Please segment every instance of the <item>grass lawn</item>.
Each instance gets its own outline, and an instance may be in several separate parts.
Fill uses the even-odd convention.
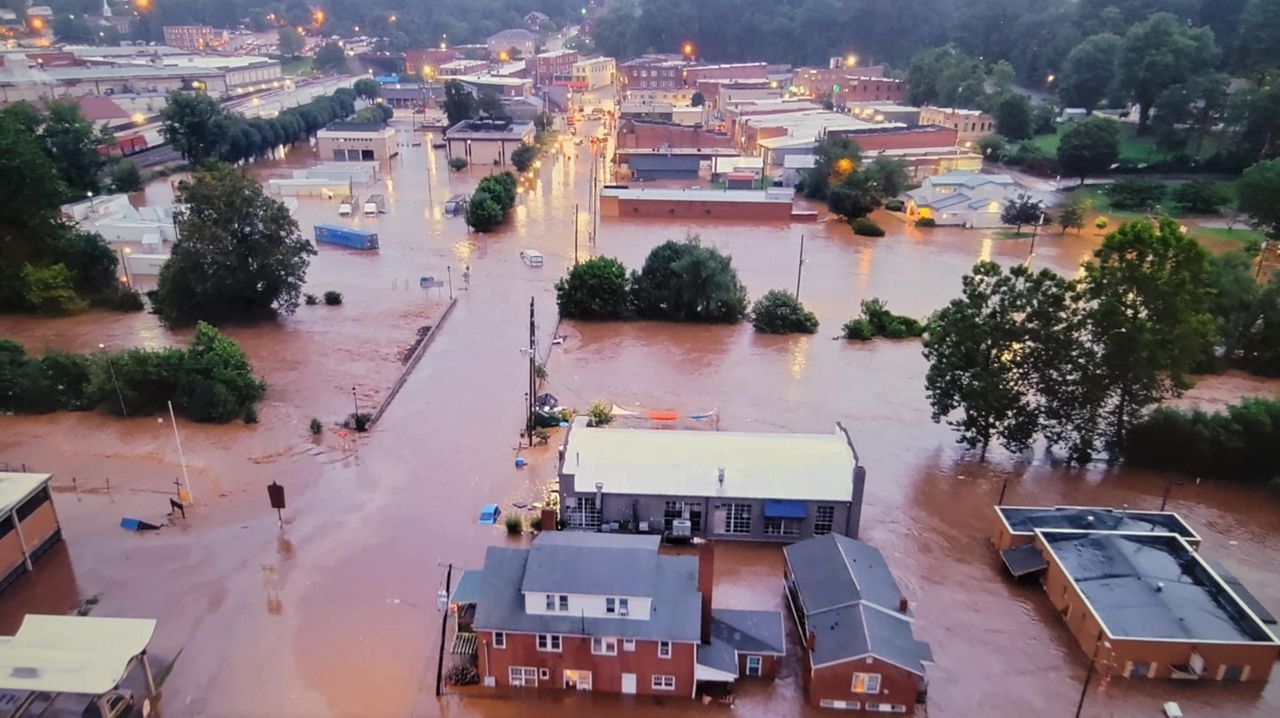
[[[1167,158],[1169,154],[1156,148],[1154,136],[1144,136],[1140,137],[1136,135],[1136,124],[1120,123],[1120,161],[1130,163],[1146,163]],[[1027,141],[1050,157],[1055,157],[1062,133],[1070,127],[1071,123],[1059,124],[1057,133],[1037,136]],[[1201,158],[1211,155],[1216,147],[1212,137],[1203,143],[1199,153]]]
[[[1194,237],[1202,239],[1212,239],[1224,242],[1238,242],[1242,244],[1251,242],[1260,243],[1266,239],[1265,233],[1245,225],[1238,225],[1233,229],[1229,230],[1225,228],[1211,227],[1191,227],[1188,232]]]
[[[1068,191],[1069,197],[1083,197],[1088,201],[1094,213],[1107,217],[1111,223],[1110,229],[1121,223],[1149,217],[1147,213],[1139,211],[1116,209],[1111,206],[1109,197],[1103,186],[1088,186]],[[1263,232],[1251,228],[1243,220],[1231,230],[1220,227],[1203,227],[1194,225],[1195,219],[1191,218],[1192,224],[1187,226],[1190,235],[1199,239],[1212,239],[1217,241],[1246,243],[1252,241],[1260,242],[1266,238]],[[1179,182],[1165,182],[1170,190],[1154,215],[1166,215],[1179,221],[1190,218],[1170,199],[1171,189]],[[1234,197],[1234,182],[1221,182],[1228,187]],[[1092,227],[1092,218],[1087,224]]]
[[[308,57],[294,57],[281,59],[281,65],[282,73],[287,76],[303,76],[312,74],[312,58]]]

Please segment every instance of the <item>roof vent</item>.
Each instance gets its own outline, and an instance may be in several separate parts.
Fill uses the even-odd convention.
[[[1162,592],[1164,588],[1164,583],[1162,582],[1158,582],[1157,581],[1155,590],[1158,592]]]
[[[1086,521],[1090,523],[1094,522],[1094,516],[1090,515],[1086,517]]]
[[[719,485],[723,486],[725,479],[725,468],[721,466],[718,470],[718,481]]]

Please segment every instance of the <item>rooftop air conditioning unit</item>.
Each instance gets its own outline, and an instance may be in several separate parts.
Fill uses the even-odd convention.
[[[676,519],[672,521],[672,530],[671,532],[674,537],[688,538],[692,538],[692,525],[690,520],[686,519]]]

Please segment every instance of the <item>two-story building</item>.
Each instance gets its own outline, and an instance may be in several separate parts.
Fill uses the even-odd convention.
[[[978,110],[953,108],[943,108],[927,106],[921,108],[919,125],[938,125],[956,130],[958,144],[970,146],[983,136],[995,131],[995,121],[991,116]]]
[[[915,704],[923,701],[926,691],[925,666],[933,662],[930,646],[914,638],[908,604],[878,548],[844,536],[832,534],[788,545],[784,550],[785,566],[784,584],[793,615],[806,648],[805,685],[809,703],[816,707],[880,713],[913,713]]]
[[[764,433],[716,431],[680,431],[592,427],[580,416],[569,430],[559,463],[561,515],[568,528],[592,531],[607,530],[719,539],[787,542],[830,533],[857,536],[866,477],[848,434],[840,424],[828,434]]]
[[[710,557],[661,555],[658,537],[544,531],[528,549],[489,547],[480,577],[473,622],[481,683],[488,687],[540,688],[693,697],[699,681],[732,682],[740,675],[771,677],[784,650],[779,611],[712,611],[714,561]]]
[[[532,81],[534,86],[540,88],[558,84],[569,85],[573,74],[573,68],[579,59],[579,55],[576,51],[563,49],[541,53],[524,59],[526,74]]]

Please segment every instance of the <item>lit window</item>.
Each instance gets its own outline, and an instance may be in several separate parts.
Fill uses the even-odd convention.
[[[879,693],[880,689],[881,675],[874,673],[854,673],[852,677],[852,692],[857,693],[869,693],[874,694]]]

